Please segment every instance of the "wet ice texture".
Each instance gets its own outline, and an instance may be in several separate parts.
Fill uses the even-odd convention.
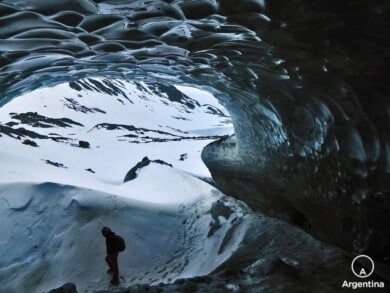
[[[385,257],[389,239],[389,177],[390,167],[388,82],[389,54],[387,49],[388,5],[386,1],[305,1],[215,1],[211,0],[191,1],[90,1],[86,0],[36,1],[11,0],[0,3],[0,52],[2,102],[34,88],[95,75],[178,83],[200,85],[214,93],[230,112],[235,128],[235,137],[213,144],[204,151],[204,159],[221,189],[244,199],[256,209],[299,225],[317,237],[354,252],[366,252],[379,258]]]

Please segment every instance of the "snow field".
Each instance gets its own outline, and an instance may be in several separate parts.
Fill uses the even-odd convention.
[[[178,278],[208,274],[226,260],[240,244],[242,237],[230,237],[231,233],[245,234],[245,225],[232,225],[231,220],[236,217],[243,218],[244,211],[227,200],[223,205],[230,206],[235,212],[226,219],[212,212],[213,203],[222,199],[222,194],[206,183],[182,172],[163,166],[153,164],[141,170],[140,175],[127,187],[131,190],[141,190],[147,196],[153,192],[156,199],[166,197],[167,189],[171,188],[171,193],[188,193],[184,200],[185,204],[179,202],[176,196],[172,202],[159,203],[143,201],[95,190],[57,183],[1,183],[0,188],[0,248],[0,292],[43,292],[67,282],[74,282],[82,293],[109,287],[109,277],[106,273],[105,256],[105,242],[99,231],[104,226],[108,226],[124,238],[128,247],[119,257],[121,281],[123,286],[139,283],[155,284],[162,282],[172,282]],[[175,182],[174,187],[168,187],[164,180],[155,180],[158,171],[163,176],[182,180]],[[219,217],[219,224],[213,235],[209,235],[211,224]],[[147,183],[154,186],[149,190],[143,189]]]
[[[15,99],[0,108],[0,123],[16,129],[21,127],[49,137],[64,137],[62,141],[33,138],[39,147],[23,144],[24,137],[11,137],[2,132],[0,141],[0,292],[45,292],[68,282],[76,283],[79,292],[91,292],[109,287],[109,276],[106,272],[105,255],[105,241],[100,232],[102,226],[109,226],[126,240],[127,248],[119,257],[121,285],[126,286],[139,283],[154,284],[173,281],[178,278],[206,275],[227,260],[240,244],[245,234],[246,226],[242,222],[246,210],[208,184],[190,174],[210,176],[200,157],[200,150],[213,138],[191,139],[199,136],[222,135],[233,132],[228,117],[208,111],[210,105],[221,112],[225,111],[210,94],[182,86],[183,91],[199,100],[200,105],[192,109],[181,103],[170,101],[166,95],[159,96],[146,86],[122,81],[113,82],[126,94],[115,96],[93,90],[76,91],[67,84],[37,90]],[[83,125],[36,127],[32,121],[20,121],[12,117],[13,113],[35,112],[44,117],[59,119],[66,118]],[[153,163],[141,169],[136,179],[123,183],[124,175],[145,156],[154,159],[162,159],[177,168]],[[108,129],[94,127],[102,123],[136,126],[135,137],[130,139],[124,136],[130,132],[127,128]],[[214,207],[217,203],[232,212],[227,216]],[[90,148],[80,148],[77,143],[81,140],[90,142]],[[185,138],[177,141],[158,141],[174,137]]]

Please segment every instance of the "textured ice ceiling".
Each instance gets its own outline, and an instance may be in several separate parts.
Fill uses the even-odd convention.
[[[390,148],[389,143],[389,52],[388,48],[389,6],[387,1],[320,0],[270,1],[261,0],[137,1],[58,0],[54,1],[26,0],[7,0],[0,3],[0,105],[24,92],[41,87],[92,76],[100,76],[202,86],[217,96],[229,111],[233,119],[236,135],[211,145],[204,150],[203,157],[220,189],[227,193],[243,199],[256,209],[298,225],[321,239],[354,252],[368,252],[380,259],[387,258],[390,235],[389,200]]]

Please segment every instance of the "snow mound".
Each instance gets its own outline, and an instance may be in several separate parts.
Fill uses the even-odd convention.
[[[156,164],[143,168],[136,180],[122,184],[127,189],[144,196],[143,201],[110,193],[64,184],[50,182],[40,183],[4,183],[0,184],[0,274],[0,292],[44,292],[68,282],[75,283],[81,292],[90,292],[94,290],[108,288],[109,280],[104,262],[105,250],[105,242],[99,231],[104,226],[108,226],[124,238],[128,247],[119,257],[121,280],[123,287],[139,283],[156,284],[162,282],[172,282],[176,279],[208,274],[228,259],[233,252],[238,249],[248,227],[247,222],[242,220],[246,217],[245,208],[239,206],[232,200],[222,197],[221,193],[201,180],[177,170]],[[151,198],[160,199],[160,203],[144,201]],[[166,180],[169,176],[170,180],[177,178],[174,182]]]

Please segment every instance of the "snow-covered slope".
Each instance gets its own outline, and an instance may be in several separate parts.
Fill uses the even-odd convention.
[[[223,198],[221,193],[199,179],[170,167],[153,163],[140,171],[139,176],[134,180],[123,185],[118,197],[113,187],[111,193],[64,184],[69,178],[62,177],[61,183],[1,183],[0,188],[0,282],[0,292],[42,292],[68,282],[76,283],[81,292],[107,288],[109,284],[109,277],[106,273],[104,259],[105,253],[104,240],[99,231],[104,226],[109,226],[126,240],[127,250],[119,256],[122,286],[138,283],[154,284],[172,281],[178,278],[208,274],[229,257],[239,244],[245,234],[246,225],[242,220],[245,216],[245,210],[233,201]],[[222,210],[230,211],[228,217]],[[3,168],[0,176],[4,178]]]
[[[245,208],[226,198],[216,189],[190,174],[209,175],[200,158],[200,151],[204,145],[217,137],[232,132],[230,118],[213,97],[205,92],[184,87],[165,86],[95,78],[38,90],[13,100],[0,109],[0,292],[43,292],[67,282],[74,282],[82,292],[108,288],[109,280],[104,263],[105,249],[100,230],[103,226],[109,226],[126,239],[128,249],[120,256],[121,286],[139,283],[154,284],[173,281],[178,278],[208,274],[226,260],[237,247],[245,234]],[[166,161],[174,167],[153,162],[138,170],[135,179],[123,183],[126,172],[145,156]]]
[[[120,183],[128,170],[145,156],[155,159],[161,159],[178,168],[203,176],[209,176],[209,172],[200,159],[200,152],[204,145],[220,136],[232,133],[232,124],[226,111],[211,94],[204,91],[181,86],[176,87],[118,80],[108,80],[97,78],[91,78],[67,84],[62,84],[52,88],[42,88],[17,98],[0,108],[0,149],[28,157],[43,164],[47,163],[59,167],[68,168],[76,172],[84,172],[103,181]],[[15,138],[21,142],[15,143]]]

